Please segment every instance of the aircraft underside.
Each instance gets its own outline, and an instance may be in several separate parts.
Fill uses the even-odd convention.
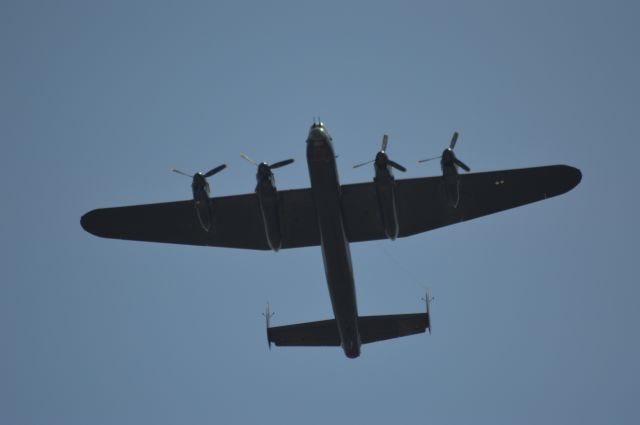
[[[208,179],[225,168],[225,163],[205,173],[188,174],[173,170],[192,178],[193,200],[97,209],[82,216],[81,225],[87,231],[97,236],[116,239],[274,251],[311,246],[321,247],[334,319],[272,327],[268,308],[266,314],[268,343],[280,346],[341,346],[348,358],[359,357],[362,344],[426,332],[431,326],[428,294],[426,294],[426,312],[377,316],[358,316],[349,243],[401,238],[557,196],[570,190],[581,181],[579,169],[564,165],[557,165],[475,173],[453,153],[459,134],[454,133],[449,146],[440,156],[424,160],[440,159],[442,176],[395,180],[391,170],[406,171],[403,166],[389,159],[386,152],[388,137],[384,136],[381,149],[374,160],[356,165],[374,164],[375,178],[370,182],[340,185],[331,137],[322,123],[313,123],[307,141],[307,158],[311,188],[277,191],[272,170],[295,162],[291,159],[270,164],[256,162],[242,153],[243,158],[257,165],[255,193],[211,198]],[[459,175],[459,168],[468,172]]]

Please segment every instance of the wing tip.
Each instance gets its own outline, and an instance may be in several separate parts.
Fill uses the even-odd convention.
[[[559,166],[563,169],[563,178],[566,184],[564,190],[560,193],[564,193],[569,191],[576,187],[582,180],[582,174],[581,170],[575,167],[567,165],[563,165]]]
[[[91,211],[81,216],[80,221],[81,226],[85,231],[94,234],[91,230],[91,215],[93,211]]]
[[[105,235],[99,231],[100,227],[97,218],[98,213],[99,215],[99,210],[93,210],[88,212],[81,216],[80,221],[81,227],[87,232],[95,236],[101,237],[105,237]]]

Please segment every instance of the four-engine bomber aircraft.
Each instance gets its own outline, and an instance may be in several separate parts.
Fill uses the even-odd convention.
[[[267,310],[267,342],[280,346],[342,346],[347,358],[359,357],[361,344],[425,332],[430,326],[428,299],[426,313],[374,316],[358,316],[349,243],[408,236],[541,200],[567,192],[581,181],[579,169],[564,165],[464,174],[457,173],[459,166],[469,172],[469,167],[456,158],[453,151],[458,136],[456,132],[450,144],[441,156],[442,176],[394,180],[392,168],[405,172],[405,168],[389,159],[386,153],[387,136],[374,160],[375,177],[373,182],[340,185],[331,137],[323,124],[314,122],[307,137],[307,158],[311,188],[277,191],[271,170],[294,161],[289,159],[271,165],[258,163],[256,193],[211,198],[206,178],[224,169],[223,164],[204,174],[196,173],[192,178],[193,200],[92,210],[81,218],[82,228],[97,236],[120,239],[263,250],[275,250],[320,245],[335,319],[284,326],[271,327]]]

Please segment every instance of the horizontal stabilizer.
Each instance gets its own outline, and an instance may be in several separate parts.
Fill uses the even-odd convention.
[[[415,313],[411,314],[388,315],[378,316],[367,316],[359,317],[359,327],[362,344],[406,336],[425,332],[426,328],[429,327],[429,315],[426,313]]]
[[[341,344],[338,328],[335,320],[320,321],[281,326],[275,327],[271,327],[267,329],[269,343],[273,343],[277,346],[340,346]]]
[[[358,323],[361,340],[363,344],[426,332],[425,331],[429,326],[429,313],[415,313],[409,314],[370,316],[362,316],[358,318]],[[284,326],[272,327],[268,329],[268,335],[269,343],[273,343],[277,346],[340,346],[341,344],[338,328],[335,320],[323,320],[325,321],[310,322]]]

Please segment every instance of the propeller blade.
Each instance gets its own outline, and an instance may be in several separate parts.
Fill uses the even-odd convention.
[[[242,153],[241,152],[241,157],[251,163],[257,166],[258,164],[258,163],[248,156],[246,154]]]
[[[210,177],[226,168],[227,166],[227,164],[222,164],[214,168],[205,174],[204,175],[205,179],[206,178]]]
[[[405,167],[399,164],[394,161],[390,160],[388,160],[389,165],[402,172],[406,172],[407,171]]]
[[[268,167],[271,169],[273,169],[285,166],[290,164],[294,162],[294,159],[289,159],[281,161],[280,161],[273,164]]]
[[[172,169],[171,171],[188,177],[193,178],[193,175],[188,174],[176,169]]]
[[[459,134],[456,130],[453,134],[450,144],[449,148],[452,150],[453,150],[457,142],[457,141]]]
[[[382,144],[381,147],[381,151],[384,152],[386,151],[388,143],[388,134],[385,133],[383,136]]]
[[[372,160],[362,163],[358,164],[353,166],[354,169],[360,167],[374,162],[375,160],[376,159]]]
[[[434,157],[426,159],[419,160],[418,163],[422,163],[430,161],[441,158],[441,156],[437,156],[435,157]]]
[[[463,162],[456,158],[454,158],[454,162],[459,166],[465,170],[465,171],[469,172],[470,170],[470,168],[465,164]]]

